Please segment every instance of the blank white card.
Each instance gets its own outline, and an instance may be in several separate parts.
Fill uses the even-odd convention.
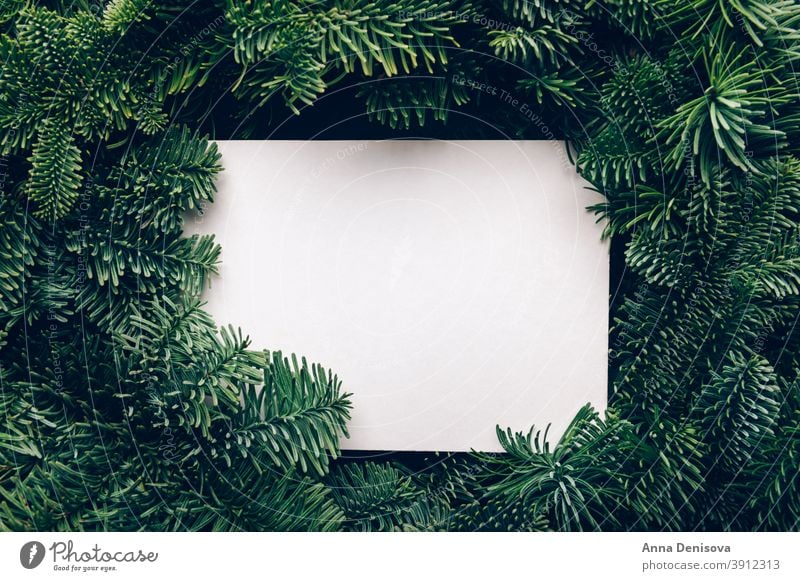
[[[296,353],[337,372],[354,405],[346,449],[385,450],[498,451],[495,425],[526,431],[552,422],[551,435],[558,437],[578,409],[588,401],[601,411],[606,406],[609,260],[607,245],[600,240],[602,227],[585,207],[600,200],[566,158],[563,142],[547,141],[218,141],[225,170],[219,175],[216,201],[201,215],[187,219],[187,233],[214,233],[222,247],[222,265],[205,297],[217,322],[241,327],[256,347]]]

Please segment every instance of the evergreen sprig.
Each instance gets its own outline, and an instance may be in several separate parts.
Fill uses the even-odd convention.
[[[572,0],[376,0],[173,2],[114,0],[97,12],[82,3],[5,2],[0,9],[0,510],[0,530],[449,530],[797,530],[800,525],[800,325],[800,99],[797,64],[800,59],[800,6],[791,0],[613,0],[583,3]],[[273,127],[283,112],[300,113],[336,85],[357,85],[366,117],[400,132],[443,123],[456,134],[477,118],[481,136],[543,137],[533,113],[568,140],[578,170],[605,199],[593,209],[604,222],[619,268],[611,310],[609,403],[603,415],[584,406],[555,443],[546,431],[497,429],[504,454],[434,455],[412,469],[401,456],[380,462],[339,457],[351,412],[346,379],[299,356],[255,350],[242,330],[220,326],[203,310],[202,293],[219,268],[220,249],[211,236],[184,237],[185,214],[213,202],[221,155],[204,134],[217,131],[217,118],[248,131]]]

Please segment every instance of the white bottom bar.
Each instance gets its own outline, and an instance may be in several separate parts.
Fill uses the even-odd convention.
[[[164,579],[343,579],[364,580],[467,579],[615,579],[800,579],[800,533],[639,533],[617,534],[585,533],[532,533],[436,534],[414,533],[380,534],[183,533],[7,533],[0,535],[0,571],[3,579],[98,578],[119,580]],[[45,557],[35,569],[25,569],[20,560],[29,558],[28,544],[35,540],[45,546]],[[118,562],[143,555],[146,562]],[[672,548],[665,552],[644,550],[651,547]]]

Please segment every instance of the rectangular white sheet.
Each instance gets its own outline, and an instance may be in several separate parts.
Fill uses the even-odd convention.
[[[350,439],[342,442],[344,448],[371,450],[499,451],[494,425],[524,430],[552,422],[551,435],[558,437],[580,406],[589,401],[601,410],[606,406],[609,256],[595,217],[584,209],[599,200],[565,157],[563,142],[541,141],[219,141],[225,171],[219,176],[217,198],[204,215],[187,219],[187,233],[214,233],[223,247],[220,273],[205,296],[218,323],[243,327],[257,348],[295,352],[336,371],[354,404]]]

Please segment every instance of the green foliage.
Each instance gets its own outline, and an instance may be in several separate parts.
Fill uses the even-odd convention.
[[[649,40],[657,33],[657,25],[662,17],[659,9],[658,2],[653,2],[649,0],[607,0],[603,2],[590,2],[588,8],[594,8],[598,18],[605,20],[612,29],[618,30],[638,40]]]
[[[34,214],[54,220],[60,218],[67,214],[78,198],[78,190],[82,177],[79,172],[81,168],[81,153],[67,128],[51,118],[47,118],[42,124],[37,141],[33,147],[32,156],[28,159],[32,164],[28,186],[28,197],[38,206]]]
[[[526,29],[519,27],[513,30],[494,30],[489,33],[491,39],[488,45],[494,49],[496,54],[505,60],[526,62],[530,61],[538,63],[557,63],[570,50],[577,45],[577,39],[567,34],[560,29],[550,24],[543,24],[535,29]]]
[[[37,220],[26,215],[24,206],[11,197],[4,195],[0,202],[3,221],[0,230],[0,258],[0,310],[3,314],[3,323],[7,326],[11,326],[25,314],[26,293],[34,282],[31,271],[41,259],[41,245],[38,234],[41,228]],[[8,331],[4,331],[0,336],[0,346],[4,337]]]
[[[626,468],[631,477],[625,481],[627,518],[626,528],[630,530],[651,530],[656,529],[683,530],[696,521],[696,495],[703,491],[705,475],[703,461],[709,449],[700,436],[700,430],[693,422],[685,421],[677,422],[655,407],[641,412],[641,420],[636,426],[639,438],[634,452],[627,459]]]
[[[114,168],[109,180],[107,193],[113,196],[115,201],[115,214],[124,209],[121,226],[132,220],[138,224],[163,231],[180,232],[185,214],[188,210],[202,209],[204,203],[212,202],[215,189],[214,179],[221,170],[220,157],[216,146],[193,136],[185,126],[171,128],[159,135],[158,140],[147,140],[129,150],[120,166]]]
[[[15,154],[32,149],[29,196],[37,205],[39,214],[54,219],[65,217],[75,203],[83,173],[81,154],[85,142],[110,139],[116,132],[125,130],[129,121],[138,122],[146,133],[152,134],[166,126],[163,90],[151,80],[163,73],[162,61],[176,51],[181,37],[176,30],[159,31],[157,27],[141,27],[153,2],[147,1],[119,0],[108,4],[101,15],[85,10],[62,14],[42,6],[24,8],[16,17],[14,34],[0,36],[0,57],[4,64],[0,72],[0,154]],[[178,87],[187,90],[190,81],[184,80]]]
[[[520,80],[517,86],[522,90],[523,94],[532,94],[538,104],[546,104],[558,106],[565,106],[573,109],[585,106],[586,104],[581,86],[583,74],[576,69],[564,69],[553,71],[534,71],[530,77]]]
[[[389,77],[423,67],[430,72],[434,64],[447,62],[445,46],[457,46],[449,28],[461,22],[455,8],[465,9],[451,0],[402,1],[379,4],[347,0],[337,0],[329,2],[292,2],[281,0],[260,5],[246,0],[229,0],[226,9],[226,17],[234,27],[231,42],[235,60],[242,66],[241,89],[243,97],[262,105],[276,92],[280,92],[294,112],[299,112],[297,102],[309,105],[342,73],[352,73],[359,69],[366,77],[381,72]]]
[[[225,440],[234,440],[237,445],[247,448],[256,444],[277,465],[283,468],[296,467],[304,473],[312,469],[321,476],[329,471],[329,460],[337,456],[340,436],[347,436],[346,422],[350,419],[348,395],[340,392],[341,383],[338,378],[318,365],[309,366],[303,358],[301,365],[293,355],[291,363],[278,352],[263,370],[262,388],[251,384],[243,394],[244,403],[235,429],[230,429],[224,436]]]
[[[410,476],[390,464],[368,463],[366,464],[343,464],[329,477],[328,481],[335,501],[345,514],[345,526],[347,530],[369,531],[424,530],[435,528],[443,523],[436,523],[437,514],[432,506],[437,500],[428,496],[425,489],[417,485]]]
[[[612,74],[600,89],[600,102],[603,112],[601,128],[586,138],[577,162],[584,176],[599,188],[616,190],[627,184],[634,184],[658,178],[664,171],[663,149],[654,139],[660,124],[688,94],[685,68],[687,64],[681,52],[672,51],[663,55],[638,54],[622,57],[617,61]]]
[[[507,499],[493,496],[481,499],[456,510],[453,516],[454,525],[451,530],[475,532],[541,532],[551,530],[545,514],[537,511],[537,507],[533,507],[524,501]]]
[[[131,26],[147,17],[146,9],[155,3],[151,0],[110,0],[105,6],[103,12],[102,21],[106,28],[114,32],[123,33]]]
[[[434,121],[445,121],[452,104],[460,104],[469,100],[467,90],[459,86],[458,81],[452,82],[442,78],[431,79],[427,78],[411,79],[403,76],[397,79],[385,80],[367,86],[359,92],[358,96],[365,99],[370,119],[389,126],[393,129],[400,128],[409,129],[414,119],[420,127],[424,126],[427,119],[432,116]]]
[[[724,366],[721,373],[713,375],[710,384],[703,387],[696,404],[707,439],[718,452],[720,462],[727,470],[733,470],[747,462],[758,449],[763,439],[773,434],[772,427],[778,415],[780,394],[772,367],[761,356],[752,356],[748,360],[732,351],[728,356],[729,364]]]
[[[630,450],[629,423],[618,421],[604,422],[591,407],[585,406],[575,417],[552,449],[545,430],[544,434],[537,432],[533,438],[533,428],[527,434],[497,431],[500,442],[507,454],[499,456],[481,454],[477,456],[486,466],[486,494],[491,498],[501,498],[507,501],[518,501],[535,514],[545,513],[551,526],[558,530],[594,530],[618,524],[617,518],[624,496],[622,481],[615,469]]]
[[[393,129],[410,129],[415,121],[419,127],[425,126],[426,120],[431,118],[435,121],[446,122],[450,111],[470,102],[473,96],[468,85],[475,76],[480,74],[482,67],[479,60],[469,53],[459,53],[444,67],[438,66],[434,76],[408,75],[382,79],[365,83],[356,97],[364,100],[370,120],[389,125]]]
[[[3,223],[2,347],[0,413],[7,424],[0,437],[0,510],[4,530],[158,529],[163,530],[330,530],[340,528],[343,517],[326,487],[303,474],[325,475],[339,452],[339,438],[345,436],[350,404],[336,377],[317,366],[249,349],[249,341],[239,330],[217,327],[197,298],[217,269],[220,250],[211,237],[181,237],[184,212],[212,199],[219,160],[217,149],[180,127],[137,143],[127,150],[106,150],[98,157],[94,179],[81,190],[78,211],[46,228],[25,213],[24,191],[11,188],[1,199]]]
[[[773,107],[784,102],[782,87],[765,87],[762,77],[766,71],[755,70],[744,60],[750,58],[749,51],[743,50],[736,55],[734,45],[723,51],[716,43],[711,57],[707,52],[703,54],[709,85],[701,96],[680,105],[673,116],[663,121],[661,125],[667,145],[674,144],[666,159],[669,164],[679,170],[688,154],[696,156],[701,178],[707,184],[718,167],[721,153],[734,166],[745,171],[756,171],[756,166],[750,161],[754,153],[774,155],[785,134],[759,121],[774,112]]]
[[[797,530],[800,525],[800,360],[800,227],[800,101],[797,66],[800,56],[800,5],[790,0],[611,0],[582,3],[571,0],[377,0],[169,2],[115,0],[92,12],[87,3],[5,1],[0,12],[0,149],[0,530],[398,530],[453,531],[630,530]],[[218,271],[221,250],[211,236],[183,236],[184,220],[213,201],[221,155],[202,133],[217,131],[217,119],[247,132],[274,128],[287,113],[299,113],[333,88],[354,88],[368,118],[399,132],[446,123],[456,135],[470,118],[481,123],[481,136],[543,137],[533,115],[570,142],[578,170],[606,199],[592,208],[604,222],[621,272],[611,304],[609,406],[604,416],[584,406],[555,444],[533,428],[526,434],[497,428],[503,454],[435,455],[413,469],[398,456],[385,463],[339,458],[350,415],[349,397],[334,372],[295,355],[253,350],[242,330],[218,326],[204,310],[200,295]]]
[[[672,0],[660,0],[657,4],[664,10],[667,24],[688,26],[687,33],[697,35],[709,28],[716,29],[723,27],[742,28],[757,46],[763,46],[762,37],[769,29],[779,29],[779,21],[788,14],[796,14],[797,6],[792,0],[694,0],[687,2],[676,2]]]
[[[741,495],[749,508],[754,511],[751,528],[774,530],[797,530],[800,523],[800,473],[797,469],[800,450],[800,377],[790,381],[783,381],[780,387],[782,393],[786,394],[772,436],[765,437],[758,447],[758,453],[749,464],[752,471],[763,476],[754,492],[746,482],[741,484]]]
[[[562,11],[572,9],[572,3],[568,0],[502,0],[503,13],[516,19],[525,22],[529,24],[533,24],[542,19],[552,22],[561,17]]]

